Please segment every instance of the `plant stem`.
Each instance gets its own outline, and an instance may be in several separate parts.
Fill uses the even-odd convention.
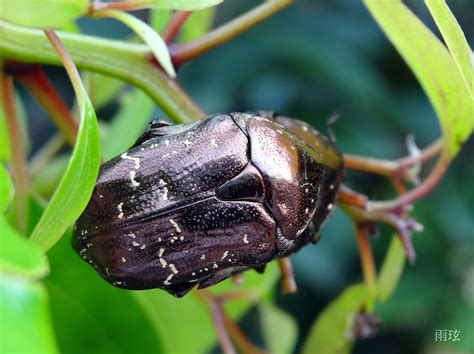
[[[166,43],[168,44],[172,42],[178,33],[182,26],[186,20],[193,12],[187,11],[177,11],[170,20],[162,32],[161,36]]]
[[[451,159],[447,150],[443,150],[442,154],[429,175],[420,185],[395,199],[387,201],[370,201],[367,206],[368,210],[382,210],[398,212],[405,208],[413,202],[421,198],[427,194],[438,184],[448,167]]]
[[[12,177],[15,189],[15,203],[16,229],[22,234],[26,232],[27,209],[28,180],[28,176],[26,156],[23,139],[16,110],[15,98],[13,82],[13,78],[9,75],[1,75],[1,98],[3,102],[6,124],[10,146],[12,161],[13,176]]]
[[[71,57],[78,68],[93,71],[118,78],[140,88],[148,94],[172,120],[181,123],[190,122],[205,115],[196,105],[182,90],[175,80],[171,79],[158,68],[150,59],[150,52],[148,46],[116,40],[112,40],[79,34],[57,32],[58,36]],[[29,63],[39,63],[57,65],[62,65],[60,59],[41,30],[30,29],[14,25],[4,21],[0,20],[0,32],[3,38],[0,42],[0,56],[14,60]]]
[[[45,110],[62,133],[70,145],[74,145],[78,129],[78,125],[72,114],[64,102],[39,65],[35,65],[31,71],[25,71],[15,76],[34,96]]]
[[[291,0],[273,0],[266,1],[262,4],[242,15],[232,20],[197,39],[187,43],[171,46],[170,51],[173,62],[176,67],[213,48],[226,42],[288,6],[294,1]]]
[[[349,154],[344,154],[344,164],[347,169],[363,171],[386,176],[397,175],[410,179],[410,177],[405,174],[406,169],[411,166],[418,163],[425,162],[441,151],[443,144],[442,140],[439,139],[423,150],[422,150],[420,154],[415,156],[408,156],[394,161],[361,156]]]
[[[290,258],[289,257],[286,257],[278,259],[278,264],[280,269],[281,275],[281,291],[284,295],[298,292],[297,291],[297,287]]]
[[[369,302],[370,306],[368,307],[373,307],[373,302],[376,296],[376,274],[374,260],[371,245],[368,238],[368,232],[367,225],[356,223],[356,233],[360,256],[364,279],[369,296],[370,300]],[[368,312],[371,312],[372,308],[368,308]]]

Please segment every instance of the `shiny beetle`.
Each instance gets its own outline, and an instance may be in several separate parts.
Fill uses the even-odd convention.
[[[93,266],[105,280],[120,288],[131,289],[161,288],[180,298],[196,285],[200,288],[208,287],[249,268],[263,271],[265,264],[274,259],[291,254],[306,244],[317,241],[319,228],[333,209],[342,176],[342,156],[328,139],[303,122],[265,112],[251,114],[239,113],[213,115],[195,123],[173,126],[154,120],[147,130],[130,149],[102,166],[90,202],[76,224],[72,245],[82,258]]]

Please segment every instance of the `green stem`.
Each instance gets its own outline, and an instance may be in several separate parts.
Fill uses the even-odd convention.
[[[24,144],[16,110],[15,97],[14,93],[13,78],[8,75],[0,75],[1,79],[1,99],[3,106],[12,157],[13,181],[15,189],[15,204],[16,228],[22,235],[26,231],[27,209],[28,177],[26,155],[24,148]]]
[[[246,13],[234,19],[193,41],[179,45],[171,46],[170,51],[173,62],[177,67],[183,63],[188,61],[197,56],[221,44],[226,42],[259,23],[286,7],[294,2],[291,0],[274,0],[267,1]]]
[[[204,114],[182,90],[176,81],[170,78],[159,69],[157,65],[150,60],[150,52],[148,46],[115,40],[111,40],[78,34],[56,32],[58,36],[75,64],[78,68],[101,73],[109,76],[113,76],[140,88],[148,94],[164,112],[168,114],[170,118],[177,122],[182,123],[188,122],[201,118]],[[0,56],[6,58],[29,63],[40,63],[56,65],[62,65],[60,59],[42,31],[18,26],[0,20]]]

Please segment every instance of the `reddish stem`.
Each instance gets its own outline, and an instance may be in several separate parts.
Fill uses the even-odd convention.
[[[182,26],[186,20],[193,12],[187,11],[177,11],[170,20],[162,32],[161,35],[164,41],[168,44],[172,42],[178,33]]]
[[[375,201],[369,202],[368,207],[369,210],[380,210],[393,211],[397,213],[402,212],[413,202],[421,198],[427,194],[438,184],[448,167],[449,166],[450,158],[447,152],[444,150],[441,156],[427,178],[417,187],[413,189],[393,200],[389,201]]]
[[[297,286],[294,275],[293,269],[290,258],[286,257],[278,259],[278,264],[280,269],[281,275],[281,291],[284,295],[298,292],[297,291]]]
[[[411,180],[410,176],[405,173],[407,168],[418,163],[425,162],[441,151],[442,147],[442,140],[437,140],[419,153],[421,154],[414,156],[408,156],[394,161],[361,156],[349,154],[344,154],[344,164],[347,169],[362,171],[387,176],[397,175]]]
[[[367,289],[372,299],[376,293],[376,275],[375,266],[372,249],[371,245],[368,238],[368,227],[369,225],[361,223],[356,223],[356,232],[357,238],[361,261],[361,264]]]
[[[39,102],[68,141],[70,145],[74,145],[78,129],[77,123],[67,106],[64,102],[39,65],[35,65],[33,69],[19,74],[16,77],[33,95]]]
[[[225,327],[232,338],[242,353],[251,354],[266,354],[266,352],[255,346],[254,346],[242,331],[238,325],[223,312],[222,311],[222,315]]]
[[[26,230],[27,208],[28,176],[26,156],[23,139],[16,110],[15,97],[14,93],[13,78],[9,75],[0,75],[2,83],[2,97],[11,153],[13,174],[12,178],[15,188],[15,198],[16,226],[18,231],[23,234]]]
[[[170,51],[173,62],[176,67],[204,53],[213,48],[226,42],[259,23],[277,12],[290,5],[293,2],[289,0],[281,0],[277,1],[267,1],[244,14],[232,20],[197,39],[187,43],[171,46]]]

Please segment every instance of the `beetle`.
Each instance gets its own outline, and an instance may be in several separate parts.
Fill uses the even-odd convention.
[[[147,130],[130,149],[101,166],[98,179],[88,205],[76,223],[72,240],[73,247],[85,261],[91,264],[102,277],[115,286],[126,289],[160,288],[177,297],[181,297],[194,287],[205,288],[248,269],[263,271],[265,264],[274,259],[292,254],[305,245],[318,240],[319,229],[333,209],[343,174],[342,156],[332,142],[305,122],[267,112],[216,114],[190,124],[170,125],[161,121],[153,121]]]

